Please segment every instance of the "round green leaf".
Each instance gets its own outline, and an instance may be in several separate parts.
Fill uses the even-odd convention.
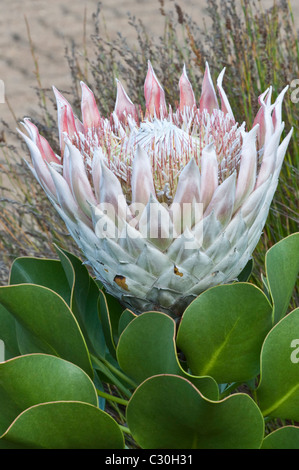
[[[22,329],[24,336],[28,331],[28,341],[22,340],[22,346],[26,349],[21,350],[22,355],[35,352],[41,352],[58,356],[76,364],[91,376],[93,376],[93,372],[88,351],[82,334],[77,321],[69,308],[63,299],[53,291],[47,288],[40,286],[28,284],[5,286],[0,288],[0,302],[13,317],[15,318]]]
[[[6,432],[0,439],[0,448],[39,449],[120,449],[124,448],[124,440],[123,435],[117,423],[107,413],[92,405],[80,402],[68,402],[61,401],[57,402],[47,403],[37,405],[30,408],[21,413]]]
[[[269,333],[265,340],[261,354],[261,376],[260,383],[257,389],[257,396],[259,404],[264,416],[268,416],[299,421],[299,308],[297,308],[282,319]]]
[[[299,233],[294,233],[283,239],[268,250],[265,261],[266,267],[266,274],[269,288],[274,304],[274,311],[273,318],[275,323],[281,319],[286,313],[298,274],[299,270]]]
[[[219,383],[238,382],[246,381],[254,377],[259,371],[259,365],[260,353],[263,341],[271,326],[272,307],[263,292],[253,285],[246,283],[238,283],[234,284],[217,286],[204,292],[190,304],[183,315],[177,337],[177,344],[186,356],[188,364],[194,375],[210,375]]]
[[[51,259],[43,259],[32,257],[21,257],[23,258],[18,258],[13,262],[10,273],[9,285],[24,284],[34,284],[47,287],[58,294],[69,304],[71,292],[63,269],[60,261]]]
[[[261,449],[294,449],[299,450],[299,428],[294,426],[285,426],[287,427],[280,428],[266,436],[262,444]]]
[[[258,407],[248,395],[242,394],[235,394],[221,401],[211,401],[203,397],[201,393],[188,381],[181,377],[169,375],[160,375],[148,379],[137,388],[130,401],[127,408],[127,419],[130,430],[135,440],[142,448],[155,449],[248,449],[259,448],[263,439],[264,429],[264,422]]]
[[[21,356],[0,364],[0,434],[4,433],[8,427],[21,412],[30,407],[37,404],[46,402],[62,400],[74,401],[75,400],[89,403],[96,406],[98,402],[96,390],[92,382],[83,370],[71,363],[54,356],[42,354],[33,354],[31,355]]]
[[[117,348],[117,356],[118,362],[123,371],[138,383],[140,383],[150,376],[161,374],[173,374],[185,377],[189,380],[206,396],[214,400],[218,400],[218,387],[215,381],[210,377],[196,377],[190,375],[181,368],[177,355],[175,344],[175,336],[176,326],[174,320],[164,313],[156,312],[147,312],[138,316],[131,321],[120,337]]]
[[[125,309],[122,313],[120,319],[119,318],[118,331],[118,336],[122,335],[121,334],[131,321],[137,317],[137,315],[130,310],[129,309]]]

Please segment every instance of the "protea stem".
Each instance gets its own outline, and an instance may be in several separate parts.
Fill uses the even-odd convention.
[[[91,354],[91,358],[96,367],[101,371],[111,378],[120,390],[130,399],[131,394],[129,390],[124,386],[122,382],[125,382],[135,389],[137,385],[133,380],[126,376],[126,375],[103,358],[100,359],[92,355]]]
[[[99,396],[106,399],[106,400],[115,402],[116,403],[126,406],[129,404],[128,400],[123,399],[110,394],[102,391],[98,389],[96,389],[97,391],[98,396]]]

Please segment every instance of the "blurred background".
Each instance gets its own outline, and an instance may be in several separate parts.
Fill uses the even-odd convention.
[[[73,41],[79,49],[85,44],[90,55],[91,36],[94,32],[94,23],[93,14],[97,11],[98,0],[71,0],[66,1],[56,0],[12,0],[8,3],[0,0],[1,7],[0,22],[0,78],[4,81],[7,101],[11,109],[1,103],[0,108],[0,117],[15,127],[12,111],[18,119],[26,115],[32,115],[36,107],[36,94],[34,90],[36,83],[36,70],[31,48],[33,43],[42,86],[48,88],[54,85],[59,89],[68,90],[70,82],[70,72],[65,55],[65,50]],[[122,33],[133,46],[136,41],[136,31],[128,24],[128,14],[142,20],[148,32],[156,36],[163,36],[164,22],[164,17],[161,11],[164,7],[165,13],[175,10],[175,5],[179,5],[184,13],[191,16],[193,20],[203,27],[204,21],[208,27],[211,23],[206,11],[208,3],[213,3],[205,0],[166,0],[162,2],[155,0],[103,0],[101,4],[100,23],[101,33],[105,30],[112,39],[116,37],[118,32]],[[299,0],[290,0],[295,18],[299,26]],[[266,9],[273,5],[273,0],[262,0],[255,2],[260,9]],[[241,0],[236,2],[241,10]],[[29,35],[32,41],[31,46]]]

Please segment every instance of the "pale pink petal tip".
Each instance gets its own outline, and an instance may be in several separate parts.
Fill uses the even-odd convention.
[[[184,65],[182,74],[179,81],[180,95],[180,109],[181,113],[183,111],[185,107],[187,107],[191,109],[196,105],[196,102],[192,86],[188,78],[185,65]]]
[[[100,194],[100,204],[107,208],[107,204],[112,206],[115,210],[115,214],[121,219],[126,220],[128,212],[128,208],[125,197],[122,190],[121,185],[118,179],[112,171],[101,160],[101,165]]]
[[[86,131],[90,128],[94,129],[99,127],[101,122],[101,118],[96,102],[93,92],[90,89],[85,83],[81,81],[80,83],[82,92],[81,103],[81,110],[83,122],[84,130]]]
[[[270,104],[272,92],[272,88],[271,87],[264,91],[259,97],[258,100],[260,107],[256,115],[253,124],[254,128],[258,123],[259,127],[257,136],[258,138],[258,142],[260,149],[264,145],[266,136],[267,128],[269,128],[269,111],[268,111]]]
[[[184,168],[180,174],[177,189],[174,198],[174,203],[182,204],[192,202],[194,201],[198,203],[200,199],[200,174],[198,166],[193,157]]]
[[[201,172],[200,195],[200,200],[203,204],[203,209],[205,210],[210,202],[215,191],[218,186],[218,163],[215,148],[213,142],[207,146],[203,148],[202,154],[201,165]]]
[[[146,103],[146,107],[147,111],[151,117],[155,116],[159,118],[166,116],[167,110],[165,99],[165,95],[164,91],[157,78],[150,61],[148,61],[148,70],[144,86],[144,94]]]
[[[258,124],[248,132],[242,131],[242,144],[241,157],[239,171],[236,188],[236,196],[234,210],[235,211],[240,207],[243,202],[249,195],[252,191],[254,187],[256,182],[257,160],[257,151],[256,147],[257,135],[259,128]]]
[[[33,140],[26,135],[17,128],[17,131],[25,141],[30,152],[32,164],[36,175],[40,183],[46,192],[48,196],[55,199],[56,192],[55,187],[48,168],[48,164],[43,158],[39,149]]]
[[[211,115],[214,109],[219,109],[217,98],[212,80],[208,63],[206,61],[206,66],[202,87],[202,92],[200,100],[200,106],[199,106],[201,113],[205,108]]]
[[[133,162],[132,173],[132,202],[146,205],[147,204],[151,194],[155,196],[155,191],[153,182],[153,178],[150,159],[144,149],[142,149],[138,144]]]
[[[289,85],[287,85],[281,92],[278,96],[274,104],[274,108],[272,116],[272,117],[273,124],[275,131],[280,124],[281,124],[282,120],[282,104],[285,94],[289,88]]]
[[[69,103],[61,93],[53,86],[53,90],[56,98],[57,105],[58,123],[59,135],[61,154],[62,155],[64,154],[65,142],[64,144],[63,133],[65,132],[72,137],[76,134],[77,130],[74,116],[71,105]]]
[[[137,114],[135,106],[128,96],[124,88],[119,80],[115,80],[117,81],[117,93],[115,106],[114,110],[117,116],[120,120],[124,120],[127,116],[131,115],[136,122],[137,120]]]
[[[223,69],[219,75],[217,81],[217,86],[219,93],[221,101],[221,110],[222,110],[224,114],[229,114],[234,120],[234,117],[233,112],[226,94],[222,86],[223,79],[226,68],[223,68]]]
[[[42,136],[40,135],[37,127],[31,122],[29,118],[24,118],[24,122],[23,124],[27,131],[29,132],[32,139],[37,146],[43,158],[43,159],[49,163],[51,162],[60,163],[59,159],[54,152],[51,147],[47,140]]]

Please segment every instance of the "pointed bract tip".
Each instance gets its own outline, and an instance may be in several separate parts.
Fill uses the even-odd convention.
[[[180,111],[183,112],[186,107],[191,109],[192,108],[196,105],[196,102],[192,86],[188,77],[185,64],[184,63],[183,71],[179,81],[180,95]]]
[[[189,167],[191,170],[191,168],[194,169],[198,169],[198,166],[194,157],[192,156],[188,163],[187,163],[186,167]]]
[[[165,94],[163,89],[151,65],[150,61],[148,61],[149,66],[144,85],[144,93],[146,104],[146,108],[151,117],[157,117],[159,118],[165,116],[167,113],[167,109],[165,99]]]
[[[52,88],[55,95],[57,102],[58,100],[62,101],[67,102],[66,98],[63,95],[53,84]]]
[[[202,91],[200,99],[200,104],[199,106],[201,113],[205,108],[211,115],[214,109],[219,109],[217,98],[211,76],[209,66],[207,61],[206,63],[206,67],[203,79],[202,87]]]
[[[222,84],[224,76],[226,69],[226,67],[224,67],[220,73],[217,79],[217,84],[218,86],[222,86]]]
[[[214,141],[212,141],[203,148],[203,151],[207,152],[211,152],[214,151]]]

